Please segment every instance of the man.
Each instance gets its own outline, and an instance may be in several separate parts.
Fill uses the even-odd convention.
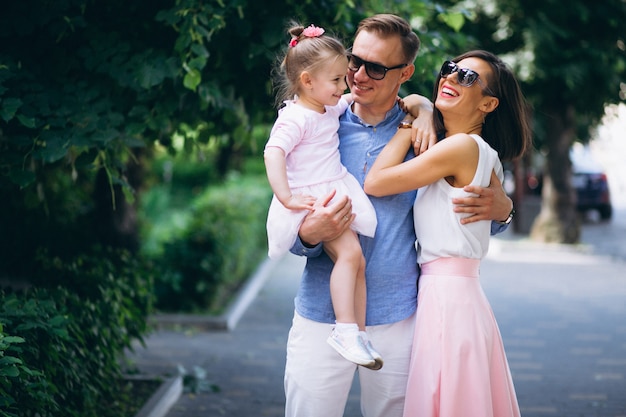
[[[342,417],[356,369],[360,378],[362,414],[366,417],[401,417],[403,409],[417,299],[417,269],[412,209],[415,191],[382,198],[370,198],[377,212],[378,225],[375,238],[360,238],[366,262],[367,298],[367,332],[376,350],[382,354],[384,366],[377,371],[359,367],[344,359],[325,342],[335,322],[328,283],[333,263],[323,250],[321,242],[333,239],[349,226],[353,218],[349,199],[341,196],[329,204],[334,195],[327,196],[305,220],[300,228],[299,239],[292,249],[293,253],[308,257],[295,303],[295,313],[288,340],[285,376],[286,417]],[[358,27],[351,52],[347,80],[355,103],[340,119],[340,151],[344,165],[362,184],[369,168],[379,153],[394,134],[405,115],[396,102],[400,86],[414,74],[414,62],[419,46],[419,39],[405,20],[394,15],[382,14],[363,20]],[[507,219],[513,205],[498,182],[490,188],[473,187],[468,189],[480,197],[458,200],[458,211],[474,213],[467,221]],[[416,148],[420,141],[434,143],[432,129],[418,129]],[[419,118],[430,122],[430,110]],[[507,227],[494,223],[492,230]]]

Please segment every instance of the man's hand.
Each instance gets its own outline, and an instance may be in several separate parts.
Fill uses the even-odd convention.
[[[300,238],[305,245],[313,247],[322,242],[332,240],[341,235],[351,224],[355,217],[352,211],[351,201],[347,196],[343,196],[331,205],[328,205],[335,195],[337,191],[333,191],[326,196],[317,200],[313,208],[313,211],[306,216],[300,228],[299,234]]]
[[[472,215],[462,219],[460,224],[467,224],[483,220],[493,220],[502,222],[507,218],[513,206],[512,200],[506,194],[498,177],[492,172],[490,185],[488,188],[476,186],[465,186],[464,190],[477,195],[476,197],[454,198],[452,201],[455,206],[454,211],[458,213],[472,213]]]

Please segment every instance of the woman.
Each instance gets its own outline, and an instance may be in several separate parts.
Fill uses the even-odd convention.
[[[454,212],[452,198],[468,196],[463,187],[467,185],[487,186],[493,173],[503,179],[500,159],[508,160],[520,157],[530,143],[530,130],[527,117],[527,107],[518,84],[510,69],[497,57],[487,51],[471,51],[443,64],[436,83],[433,101],[435,105],[434,117],[438,136],[444,138],[412,160],[403,162],[408,148],[412,146],[409,129],[400,129],[376,160],[365,181],[365,192],[375,196],[384,196],[420,188],[413,209],[421,275],[419,281],[417,317],[404,413],[404,417],[455,416],[486,417],[520,416],[519,409],[500,333],[491,309],[478,280],[479,263],[488,250],[490,222],[482,221],[465,225],[460,223],[464,214]]]

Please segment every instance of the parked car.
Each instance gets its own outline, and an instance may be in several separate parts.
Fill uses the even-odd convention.
[[[570,154],[570,159],[572,162],[572,175],[571,182],[577,193],[577,209],[581,212],[585,212],[589,210],[598,210],[601,220],[609,220],[612,216],[613,211],[610,196],[609,186],[607,176],[604,170],[593,158],[589,151],[585,148],[578,149],[574,148]]]
[[[577,210],[582,213],[592,210],[597,210],[602,220],[609,220],[613,213],[607,176],[602,166],[595,160],[587,147],[579,146],[575,145],[570,153],[570,159],[572,163],[572,172],[571,183],[577,194]],[[539,162],[527,171],[526,181],[527,193],[535,195],[541,195],[543,181],[541,169],[537,168],[543,166],[543,158],[539,158]]]

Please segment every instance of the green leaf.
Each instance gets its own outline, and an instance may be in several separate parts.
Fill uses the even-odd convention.
[[[8,343],[24,343],[25,341],[25,339],[21,337],[17,336],[7,336],[2,338],[2,341]]]
[[[188,62],[188,67],[200,71],[206,66],[207,60],[205,57],[196,57]]]
[[[14,117],[17,110],[21,107],[22,103],[21,99],[13,98],[8,98],[3,100],[2,101],[2,105],[0,108],[0,116],[6,123]]]
[[[67,322],[67,319],[62,315],[57,315],[49,320],[49,323],[51,326],[58,327],[62,325]]]
[[[22,360],[18,358],[11,356],[7,356],[0,358],[0,368],[7,365],[11,366],[17,364],[22,364]]]
[[[20,368],[21,372],[29,376],[36,377],[42,376],[44,375],[42,372],[37,370],[33,370],[24,366],[20,366]]]
[[[135,135],[139,135],[143,134],[146,129],[146,124],[144,123],[128,123],[125,127],[125,133],[130,136]]]
[[[94,134],[92,139],[95,141],[106,145],[107,144],[119,137],[119,133],[116,129],[110,128],[98,132]]]
[[[0,369],[0,376],[13,377],[18,377],[20,373],[16,366],[10,366],[9,367],[2,369]]]
[[[62,159],[67,155],[67,149],[62,146],[51,146],[46,148],[42,148],[33,154],[38,157],[47,163],[53,163]]]
[[[146,147],[146,142],[143,140],[139,138],[130,136],[127,136],[123,137],[122,142],[127,146],[131,148],[142,148]]]
[[[205,46],[199,43],[194,43],[191,47],[191,51],[195,54],[200,57],[208,58],[209,57],[209,53]]]
[[[26,187],[34,182],[36,178],[34,173],[30,171],[17,170],[13,170],[9,172],[9,177],[13,183],[17,185],[22,188]]]
[[[148,89],[152,87],[156,86],[162,83],[164,79],[166,74],[162,67],[154,65],[149,65],[147,64],[142,66],[140,70],[138,75],[140,80],[140,84],[142,88]]]
[[[31,128],[35,128],[35,120],[34,118],[23,116],[25,115],[18,114],[17,117],[21,124],[26,127]]]
[[[201,80],[201,74],[198,70],[194,69],[190,69],[188,73],[185,75],[183,85],[188,89],[194,91],[196,91],[197,86],[200,84]]]
[[[460,31],[463,26],[465,22],[465,16],[461,13],[443,13],[439,15],[439,18],[456,32],[460,32]]]

